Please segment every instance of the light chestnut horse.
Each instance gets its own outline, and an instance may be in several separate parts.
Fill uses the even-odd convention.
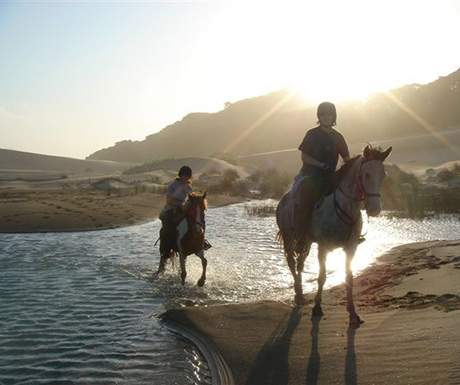
[[[207,260],[204,255],[205,235],[205,212],[207,208],[206,192],[202,195],[195,193],[190,193],[187,201],[184,205],[183,210],[186,216],[178,222],[176,229],[177,238],[173,248],[171,251],[172,255],[179,253],[181,276],[183,286],[187,275],[186,266],[186,257],[192,254],[196,255],[201,259],[203,271],[201,276],[197,283],[200,287],[204,285],[206,280],[206,276]],[[158,273],[163,273],[165,269],[166,259],[161,257]]]
[[[391,147],[384,151],[367,146],[361,155],[354,158],[345,163],[336,173],[336,181],[334,191],[317,204],[312,216],[312,224],[308,242],[305,248],[306,252],[296,253],[294,247],[297,237],[294,227],[294,215],[298,215],[296,201],[290,191],[284,195],[277,206],[276,217],[279,229],[278,238],[283,244],[285,254],[289,267],[294,279],[295,299],[297,304],[302,305],[305,301],[302,290],[302,274],[304,263],[313,241],[318,244],[318,255],[319,267],[318,288],[312,315],[322,315],[321,302],[323,288],[326,278],[326,257],[329,252],[342,247],[346,255],[346,280],[347,308],[350,324],[358,324],[362,322],[355,309],[353,298],[353,277],[351,267],[352,260],[359,244],[363,224],[361,210],[363,200],[366,211],[369,216],[377,216],[381,210],[381,186],[386,174],[383,163],[391,151]]]

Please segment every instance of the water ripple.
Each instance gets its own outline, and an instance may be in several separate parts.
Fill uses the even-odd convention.
[[[292,279],[281,251],[275,240],[277,230],[274,217],[250,217],[242,204],[207,211],[207,236],[213,246],[206,254],[209,261],[208,280],[203,288],[196,287],[196,282],[201,274],[201,261],[191,255],[187,262],[188,273],[186,285],[181,285],[178,271],[169,267],[165,275],[159,278],[154,275],[159,262],[158,249],[154,244],[158,236],[159,221],[123,229],[93,232],[28,234],[0,234],[0,381],[4,384],[165,384],[211,384],[210,374],[200,354],[185,341],[169,333],[156,317],[170,307],[221,304],[266,299],[285,300],[292,297]],[[395,220],[373,217],[368,226],[367,242],[361,245],[353,266],[357,271],[365,267],[383,251],[398,244],[417,241],[460,238],[459,218],[446,217],[423,221]],[[334,251],[328,261],[328,284],[332,285],[343,279],[343,254]],[[314,289],[317,269],[314,247],[306,265],[305,284],[307,290]]]

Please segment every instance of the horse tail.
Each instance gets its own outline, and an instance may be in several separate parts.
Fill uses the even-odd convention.
[[[276,242],[282,251],[286,254],[285,248],[284,247],[284,243],[283,232],[280,230],[279,230],[276,236]]]

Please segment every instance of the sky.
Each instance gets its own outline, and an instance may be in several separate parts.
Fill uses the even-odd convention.
[[[363,98],[372,92],[382,92],[411,83],[427,84],[460,68],[458,41],[460,34],[460,0],[290,1],[248,1],[139,1],[135,2],[109,1],[26,1],[0,2],[0,148],[83,159],[94,152],[123,140],[141,140],[193,112],[216,112],[224,108],[224,104],[287,88],[316,101],[327,100],[338,103],[347,98]]]

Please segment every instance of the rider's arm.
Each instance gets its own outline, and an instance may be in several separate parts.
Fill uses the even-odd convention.
[[[344,162],[346,162],[350,160],[350,156],[348,146],[343,136],[340,136],[341,139],[338,144],[338,151]]]
[[[303,163],[312,165],[316,167],[322,168],[326,168],[328,166],[322,162],[320,162],[316,160],[304,152],[301,152],[301,158]]]
[[[177,206],[177,204],[175,200],[172,196],[168,195],[166,197],[166,203],[171,206]]]

